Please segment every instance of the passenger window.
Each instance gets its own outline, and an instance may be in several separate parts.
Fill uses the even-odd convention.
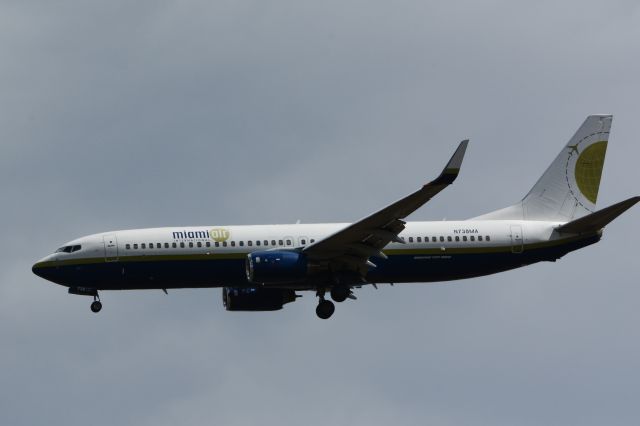
[[[455,241],[458,242],[460,241],[460,237],[459,236],[455,236]]]
[[[206,243],[206,247],[211,247],[211,242],[207,241]]]
[[[195,247],[194,246],[193,242],[189,242],[189,247],[191,248]]]
[[[483,241],[483,237],[482,236],[478,236],[478,241],[481,241],[479,242]]]
[[[172,247],[175,248],[177,248],[177,243],[173,242],[175,243],[172,243]]]
[[[134,249],[138,249],[138,244],[137,243],[133,245]]]
[[[268,246],[269,245],[268,240],[264,240],[264,242],[263,240],[264,246]]]
[[[467,236],[463,236],[463,241],[467,242],[465,241],[467,241]]]
[[[422,237],[418,237],[416,238],[418,243],[422,242]]]
[[[215,243],[215,247],[220,247],[220,243],[216,241]]]
[[[247,243],[247,245],[251,247],[253,243],[250,239]]]
[[[153,243],[149,243],[149,248],[151,249],[155,248],[154,247]]]
[[[227,247],[227,242],[225,241],[222,243],[223,247]]]
[[[447,241],[450,242],[452,241],[452,237],[451,236],[447,236]]]
[[[432,242],[437,242],[437,239],[434,235],[432,238]]]
[[[286,245],[289,246],[291,246],[292,243],[290,239],[287,239],[286,241]]]
[[[486,236],[486,241],[490,241],[490,236]]]
[[[160,243],[156,243],[156,247],[159,249],[162,248],[162,244]]]
[[[145,243],[141,243],[141,249],[145,249],[146,248],[146,244]]]
[[[197,247],[200,247],[198,248],[202,247],[202,243],[201,242],[197,242]]]
[[[301,245],[305,245],[306,244],[306,240],[304,239],[301,240]]]
[[[278,242],[279,246],[283,246],[284,245],[283,240],[279,240]]]
[[[473,236],[470,236],[470,241],[475,241],[475,236],[471,235]]]
[[[183,242],[181,242],[180,245],[181,248],[185,248],[185,243]]]
[[[240,241],[239,244],[239,246],[243,247],[244,245],[244,241]]]
[[[232,247],[235,247],[235,241],[231,241],[230,244]]]
[[[310,243],[314,243],[316,241],[314,239],[310,239]]]
[[[414,242],[413,237],[409,237],[409,242],[412,243]]]
[[[260,246],[261,244],[260,240],[256,240],[256,246]]]
[[[168,249],[169,247],[169,243],[164,243],[164,247]]]
[[[130,244],[126,244],[126,248],[127,250],[131,249],[131,245]]]
[[[440,242],[444,242],[444,237],[442,236],[440,236],[439,240],[440,238]]]

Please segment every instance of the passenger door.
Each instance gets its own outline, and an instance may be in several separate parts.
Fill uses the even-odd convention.
[[[116,235],[104,235],[103,239],[105,254],[105,262],[113,262],[118,260],[118,247]]]
[[[511,233],[512,253],[523,253],[523,238],[522,229],[521,225],[511,225],[510,230],[511,228]]]

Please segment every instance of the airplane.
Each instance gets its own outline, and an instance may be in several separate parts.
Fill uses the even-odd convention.
[[[336,302],[355,299],[354,290],[366,285],[438,282],[484,276],[544,261],[555,261],[568,253],[598,242],[605,226],[639,201],[639,195],[597,211],[596,204],[612,119],[612,115],[590,115],[533,187],[522,200],[508,207],[466,220],[410,222],[404,219],[456,180],[469,140],[462,141],[440,175],[416,191],[354,223],[298,224],[234,226],[193,226],[115,231],[95,234],[70,241],[34,264],[32,270],[36,275],[66,287],[71,294],[93,296],[91,311],[98,313],[102,307],[98,292],[106,290],[172,289],[221,287],[224,308],[229,311],[274,311],[302,296],[295,292],[313,291],[319,299],[315,314],[326,320],[334,313],[335,305],[326,295]]]

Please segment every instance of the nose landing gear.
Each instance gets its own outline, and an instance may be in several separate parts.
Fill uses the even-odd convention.
[[[94,301],[91,303],[90,308],[92,312],[97,313],[102,309],[102,306],[98,292],[97,288],[85,287],[70,287],[68,291],[69,294],[88,296],[93,296]]]
[[[92,312],[97,313],[102,309],[102,304],[100,300],[99,301],[99,297],[96,291],[96,293],[94,296],[94,301],[91,303],[90,308]]]

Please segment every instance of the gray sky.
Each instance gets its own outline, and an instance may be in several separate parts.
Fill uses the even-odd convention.
[[[187,1],[91,2],[4,1],[0,7],[0,183],[3,242],[0,248],[0,424],[133,425],[269,424],[290,425],[487,424],[496,425],[637,425],[640,372],[638,207],[615,221],[601,242],[558,261],[457,283],[361,289],[356,302],[344,302],[330,321],[316,320],[312,294],[276,313],[225,313],[218,289],[103,293],[104,310],[97,316],[89,312],[89,298],[76,296],[31,274],[31,264],[67,240],[93,232],[153,226],[352,221],[388,203],[437,175],[461,138],[472,138],[463,169],[456,183],[411,217],[416,220],[464,219],[508,205],[524,196],[588,113],[613,113],[614,123],[599,198],[601,207],[639,193],[637,126],[640,62],[640,8],[633,1],[445,2],[314,1]]]

